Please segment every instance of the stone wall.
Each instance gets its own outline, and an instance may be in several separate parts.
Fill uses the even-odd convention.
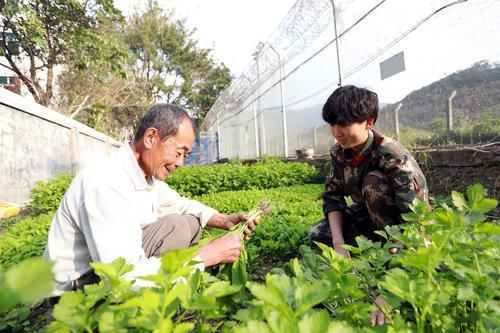
[[[0,171],[0,201],[16,202],[20,203],[27,199],[36,181],[49,179],[64,171],[74,174],[92,160],[102,157],[121,143],[109,137],[63,115],[6,90],[0,88],[0,154],[1,158]]]

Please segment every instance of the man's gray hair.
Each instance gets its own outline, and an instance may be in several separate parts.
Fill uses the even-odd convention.
[[[172,135],[177,134],[180,125],[185,118],[189,119],[194,129],[194,125],[187,111],[179,107],[168,104],[157,104],[150,109],[143,117],[136,131],[134,141],[136,142],[141,139],[148,128],[153,128],[157,129],[161,140],[163,140]]]

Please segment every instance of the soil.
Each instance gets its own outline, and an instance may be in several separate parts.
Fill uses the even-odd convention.
[[[499,199],[500,193],[500,164],[494,164],[492,165],[483,165],[472,167],[445,167],[423,168],[423,171],[426,177],[430,193],[434,195],[439,195],[448,196],[452,191],[465,192],[467,186],[477,183],[481,184],[488,190],[488,197]]]
[[[465,193],[468,186],[478,183],[482,184],[487,190],[487,196],[498,200],[500,196],[500,142],[486,143],[488,144],[421,149],[415,152],[418,160],[426,177],[429,189],[429,193],[434,196],[448,196],[454,191]],[[496,219],[500,218],[500,207],[497,207],[494,211],[488,214],[489,218]]]
[[[500,195],[500,142],[494,142],[492,143],[477,145],[468,145],[449,147],[438,147],[414,149],[413,153],[422,169],[426,177],[429,188],[429,192],[433,195],[449,196],[452,191],[464,192],[469,185],[479,183],[483,185],[488,191],[488,196],[499,199]],[[315,156],[311,159],[286,159],[289,161],[306,162],[315,166],[321,170],[324,175],[328,172],[330,156]]]

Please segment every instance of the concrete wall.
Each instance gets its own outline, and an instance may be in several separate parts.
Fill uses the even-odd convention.
[[[118,141],[111,138],[63,115],[4,89],[0,88],[0,201],[7,201],[20,203],[27,199],[36,181],[49,179],[64,171],[75,174],[90,161],[101,157],[121,145]]]

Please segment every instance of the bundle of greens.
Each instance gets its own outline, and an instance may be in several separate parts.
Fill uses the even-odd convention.
[[[233,285],[239,285],[243,289],[248,279],[248,275],[246,267],[248,262],[248,254],[244,245],[240,254],[239,259],[231,264],[226,264],[221,267],[220,272],[227,276]],[[262,199],[259,204],[246,214],[248,217],[246,221],[242,222],[230,229],[228,233],[235,233],[242,237],[244,236],[244,232],[248,227],[250,223],[257,220],[261,221],[272,213],[273,209],[269,202],[265,199]]]
[[[239,224],[230,229],[230,232],[234,232],[243,237],[245,231],[248,227],[250,223],[256,220],[260,221],[271,214],[273,210],[272,206],[270,204],[266,199],[262,199],[258,205],[254,207],[251,211],[247,213],[247,217],[248,217],[246,221]]]

